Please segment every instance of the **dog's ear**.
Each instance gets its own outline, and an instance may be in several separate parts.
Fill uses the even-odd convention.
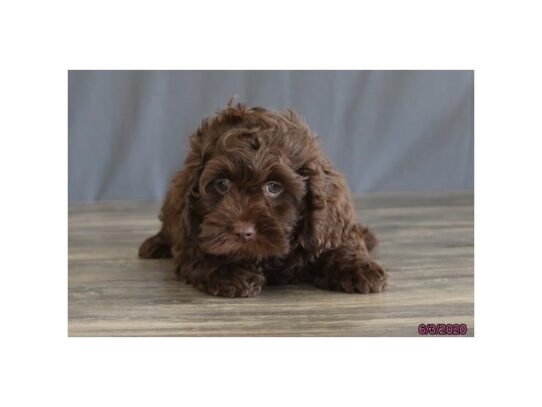
[[[193,156],[190,153],[184,169],[174,174],[169,184],[166,196],[160,211],[159,218],[162,222],[161,230],[155,235],[145,240],[139,248],[139,256],[142,258],[151,258],[170,257],[175,254],[176,247],[178,242],[183,246],[185,241],[193,239],[197,231],[198,223],[197,217],[193,208],[197,192],[196,187],[198,182],[200,171],[200,160]]]
[[[338,247],[341,243],[345,233],[354,223],[355,215],[351,197],[345,181],[343,177],[326,158],[320,154],[317,158],[308,163],[298,172],[306,178],[307,191],[305,201],[305,211],[299,241],[300,245],[307,250],[315,252],[317,255],[324,251]]]
[[[193,239],[197,234],[197,229],[199,224],[197,215],[195,209],[195,203],[199,193],[197,188],[201,169],[197,167],[186,166],[183,170],[175,174],[171,182],[171,191],[172,199],[177,201],[174,207],[175,214],[173,214],[174,224],[186,239]]]
[[[195,207],[200,194],[198,185],[205,163],[205,147],[203,130],[200,128],[197,132],[190,137],[190,150],[185,161],[184,168],[172,177],[165,200],[160,213],[160,218],[164,223],[164,227],[170,228],[168,235],[182,236],[186,240],[192,240],[197,236],[199,224],[201,223]]]

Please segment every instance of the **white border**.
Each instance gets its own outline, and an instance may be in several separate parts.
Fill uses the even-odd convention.
[[[279,0],[271,3],[201,1],[196,4],[166,1],[98,1],[13,2],[2,7],[0,30],[2,40],[0,148],[3,186],[2,215],[2,281],[0,298],[4,325],[1,364],[2,381],[1,404],[153,405],[170,404],[202,405],[247,404],[269,405],[296,404],[336,405],[348,402],[374,405],[419,403],[445,405],[492,403],[522,405],[540,403],[537,368],[541,361],[539,346],[541,197],[540,192],[541,81],[538,38],[542,37],[535,1],[477,3],[459,0],[451,3],[382,1],[369,4],[347,1],[298,3]],[[67,168],[67,69],[204,69],[476,69],[476,339],[412,338],[266,339],[170,339],[166,338],[68,339],[66,326]]]

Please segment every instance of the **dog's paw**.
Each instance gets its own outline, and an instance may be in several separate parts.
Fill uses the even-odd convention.
[[[349,264],[337,265],[327,270],[316,279],[315,284],[319,287],[337,291],[341,291],[349,293],[380,293],[385,287],[387,283],[387,274],[378,263],[370,259],[360,259]]]
[[[204,289],[209,293],[213,295],[233,298],[234,297],[253,297],[259,295],[265,280],[263,275],[257,272],[245,270],[241,268],[229,268],[225,270],[219,270],[211,275]]]
[[[145,240],[140,246],[138,254],[140,258],[168,258],[172,257],[171,247],[166,241],[160,233],[159,233]]]

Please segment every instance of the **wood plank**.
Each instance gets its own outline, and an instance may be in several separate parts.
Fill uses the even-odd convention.
[[[172,260],[141,260],[137,258],[137,248],[142,240],[157,230],[159,223],[157,217],[159,204],[144,202],[111,202],[87,204],[70,204],[69,211],[68,335],[73,336],[418,336],[417,327],[419,323],[465,323],[469,327],[468,336],[474,336],[474,245],[473,192],[464,191],[440,193],[413,192],[368,194],[356,200],[359,218],[376,232],[381,242],[375,255],[390,273],[389,285],[383,294],[353,295],[321,290],[308,285],[265,287],[260,297],[247,299],[227,299],[204,294],[183,283],[173,274]]]

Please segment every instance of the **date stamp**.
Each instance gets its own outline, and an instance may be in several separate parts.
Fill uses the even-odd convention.
[[[459,324],[447,324],[440,323],[436,324],[418,324],[418,333],[423,336],[430,335],[434,335],[441,336],[448,335],[453,336],[466,335],[468,331],[467,325],[463,323]]]

